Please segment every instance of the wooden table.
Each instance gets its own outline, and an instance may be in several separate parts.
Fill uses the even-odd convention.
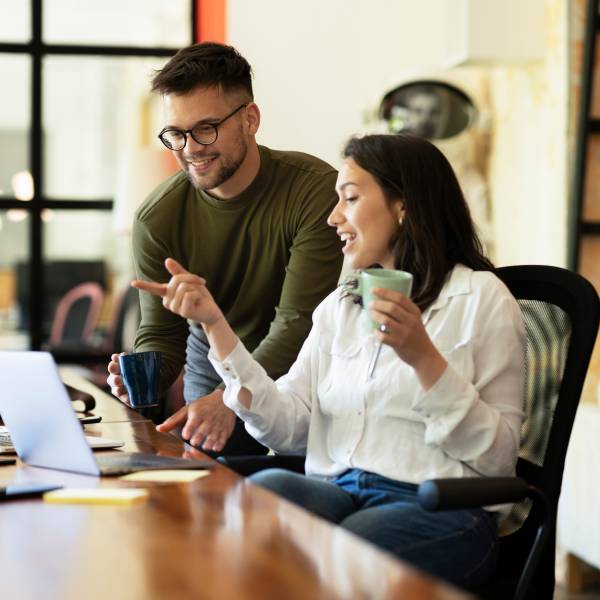
[[[126,506],[55,505],[36,499],[0,503],[0,596],[8,600],[155,599],[219,599],[302,600],[343,598],[465,600],[468,596],[419,572],[365,542],[250,483],[217,462],[209,475],[190,483],[130,483],[114,478],[97,478],[26,466],[0,467],[0,485],[24,481],[49,482],[71,487],[116,486],[148,487],[150,494],[148,502]],[[174,436],[158,433],[151,422],[143,419],[96,388],[97,414],[109,416],[100,424],[86,427],[87,433],[125,440],[125,450],[157,452],[178,457],[191,448]]]

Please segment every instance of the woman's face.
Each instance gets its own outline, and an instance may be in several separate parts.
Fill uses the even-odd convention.
[[[394,268],[392,245],[398,231],[399,219],[404,216],[403,204],[400,199],[392,203],[387,201],[380,187],[372,175],[357,165],[352,158],[346,158],[338,174],[336,189],[339,200],[327,220],[329,226],[336,227],[337,233],[345,243],[343,250],[350,267],[354,269],[366,268],[376,263],[386,268]]]

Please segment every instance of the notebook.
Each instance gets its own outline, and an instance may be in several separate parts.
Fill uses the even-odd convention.
[[[149,454],[120,452],[116,455],[95,455],[86,441],[83,430],[76,416],[51,354],[47,352],[27,351],[0,351],[0,414],[10,434],[12,443],[20,459],[29,465],[92,475],[120,475],[142,470],[161,469],[200,469],[213,468],[213,460],[193,460]]]

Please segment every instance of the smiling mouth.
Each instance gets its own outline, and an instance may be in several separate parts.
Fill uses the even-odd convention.
[[[217,157],[216,156],[210,158],[199,160],[187,160],[186,163],[192,168],[197,171],[203,171],[207,169]]]
[[[344,251],[350,247],[355,240],[356,238],[356,234],[350,233],[341,233],[343,234],[339,234],[341,241],[345,242],[345,244],[343,248]]]

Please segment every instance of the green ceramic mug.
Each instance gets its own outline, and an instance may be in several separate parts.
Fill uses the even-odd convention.
[[[373,293],[373,288],[385,288],[400,292],[405,296],[410,297],[412,287],[413,277],[410,273],[399,270],[374,268],[363,270],[351,275],[346,281],[344,286],[349,292],[362,298],[363,307],[368,310],[370,303],[378,298]],[[368,315],[369,327],[373,330],[378,328],[379,324],[372,319],[369,310]],[[355,284],[350,284],[349,281],[356,282]]]

